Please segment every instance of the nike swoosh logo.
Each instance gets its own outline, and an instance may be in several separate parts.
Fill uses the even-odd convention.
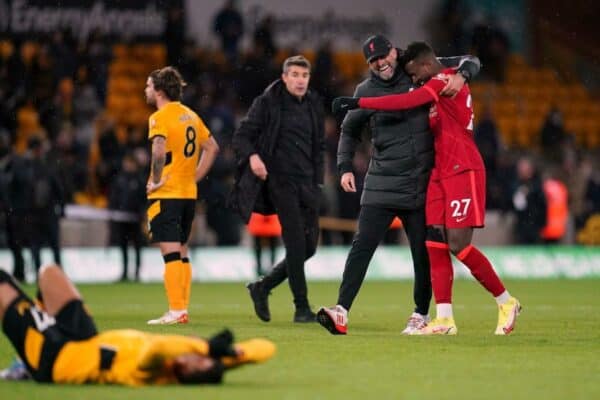
[[[342,104],[341,107],[342,109],[348,107],[348,105],[346,104]]]
[[[458,218],[457,217],[456,222],[460,222],[464,221],[467,217],[461,217],[463,218]]]

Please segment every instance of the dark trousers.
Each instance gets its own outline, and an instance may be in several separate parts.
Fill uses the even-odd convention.
[[[27,221],[25,220],[25,216],[13,214],[7,214],[6,221],[7,244],[13,256],[13,277],[23,283],[25,279],[25,264],[22,252],[24,244],[23,241],[26,234],[24,229],[27,225]]]
[[[129,263],[128,250],[129,242],[133,244],[135,255],[135,279],[139,280],[139,275],[141,263],[141,249],[143,242],[143,231],[142,233],[140,222],[112,222],[112,228],[113,242],[118,245],[121,251],[123,266],[121,280],[128,280],[128,265]]]
[[[60,246],[60,218],[52,211],[32,213],[31,228],[29,236],[31,250],[36,270],[38,273],[41,266],[41,248],[47,243],[53,254],[53,258],[55,263],[60,266],[61,265]]]
[[[354,237],[351,249],[346,262],[337,303],[349,310],[361,286],[367,271],[368,266],[377,247],[385,235],[394,217],[398,216],[402,222],[409,241],[415,275],[413,294],[416,306],[415,311],[424,315],[428,313],[430,302],[432,295],[429,260],[425,244],[426,235],[425,214],[424,209],[410,210],[390,209],[371,206],[363,206],[359,214],[358,229]]]
[[[274,267],[263,279],[266,289],[270,290],[280,284],[287,278],[294,298],[294,303],[297,309],[309,307],[307,295],[307,287],[304,268],[304,261],[310,258],[315,253],[319,234],[318,217],[320,190],[315,184],[300,184],[281,177],[270,176],[267,184],[270,200],[274,205],[282,227],[282,238],[286,252],[285,258]]]
[[[274,265],[278,241],[278,237],[274,236],[253,236],[253,241],[255,258],[256,262],[256,269],[257,275],[262,275],[266,268],[263,268],[262,257],[262,250],[265,243],[268,245],[270,252],[270,263],[268,264],[269,268]]]

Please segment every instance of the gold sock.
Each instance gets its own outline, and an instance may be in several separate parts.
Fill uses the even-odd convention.
[[[190,261],[182,261],[183,280],[182,278],[185,304],[185,308],[188,309],[190,301],[191,292],[192,272],[192,267]]]
[[[165,263],[164,283],[170,310],[181,310],[186,309],[185,294],[182,283],[184,275],[184,266],[180,259]]]

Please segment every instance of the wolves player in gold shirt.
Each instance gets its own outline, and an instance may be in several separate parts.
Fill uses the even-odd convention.
[[[159,318],[148,321],[150,325],[187,323],[192,275],[188,254],[188,241],[195,212],[195,205],[197,197],[197,182],[205,177],[213,163],[219,150],[219,146],[197,114],[179,102],[185,83],[177,70],[172,67],[165,67],[151,73],[147,80],[145,91],[147,102],[157,107],[157,111],[149,117],[149,138],[152,142],[152,151],[151,172],[147,185],[149,234],[151,241],[158,244],[165,264],[164,281],[169,306],[169,310]]]
[[[152,334],[134,330],[115,330],[98,332],[77,290],[58,266],[52,265],[41,268],[38,282],[42,301],[34,303],[21,289],[8,273],[0,269],[0,316],[3,330],[23,361],[31,377],[38,382],[69,383],[108,383],[134,386],[158,384],[186,384],[219,383],[226,370],[245,364],[265,361],[273,356],[275,347],[273,343],[264,339],[254,339],[234,344],[231,332],[226,330],[207,340],[195,337]]]

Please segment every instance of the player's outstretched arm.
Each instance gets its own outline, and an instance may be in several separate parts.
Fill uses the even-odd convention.
[[[332,109],[335,110],[358,108],[385,111],[393,111],[409,109],[413,108],[436,101],[438,97],[437,93],[431,88],[426,85],[409,93],[375,97],[339,97],[335,99],[332,104]]]
[[[332,113],[337,115],[353,109],[359,108],[358,103],[359,97],[336,97],[332,102]]]
[[[257,338],[239,342],[234,344],[234,348],[237,353],[237,356],[230,356],[222,357],[221,360],[226,369],[236,368],[245,364],[260,363],[264,362],[273,357],[276,351],[276,347],[274,343],[266,339]]]

